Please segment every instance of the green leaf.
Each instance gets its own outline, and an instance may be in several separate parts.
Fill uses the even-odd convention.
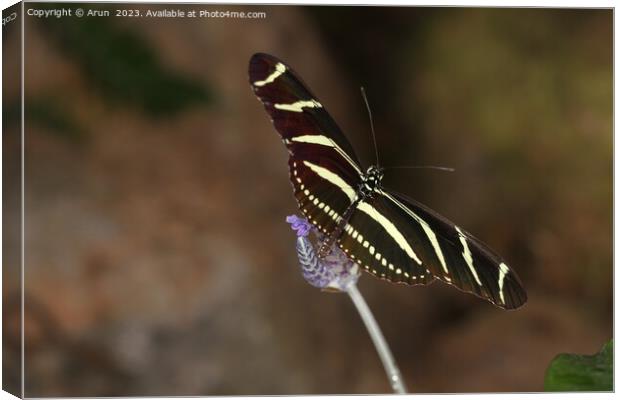
[[[544,387],[546,391],[613,391],[613,339],[603,347],[599,353],[592,355],[562,354],[556,356],[548,368],[546,373]]]
[[[70,142],[77,143],[82,142],[85,138],[86,133],[84,129],[78,122],[76,117],[67,108],[62,106],[62,102],[53,96],[41,95],[34,98],[27,98],[25,101],[25,109],[24,116],[27,126],[31,124],[39,126],[46,132],[57,136]],[[21,101],[14,101],[5,105],[2,112],[3,119],[8,126],[19,126],[21,119]]]

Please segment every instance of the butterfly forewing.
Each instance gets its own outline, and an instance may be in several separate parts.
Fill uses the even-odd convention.
[[[271,117],[273,124],[285,141],[297,137],[313,135],[322,137],[313,138],[316,141],[332,141],[346,157],[345,162],[352,164],[359,174],[359,162],[351,145],[317,97],[313,95],[301,79],[290,67],[271,55],[258,53],[251,58],[249,65],[249,75],[250,83],[255,93]]]
[[[318,99],[311,93],[292,69],[276,58],[266,54],[255,54],[250,61],[249,70],[250,83],[255,93],[266,109],[289,152],[289,165],[290,175],[298,205],[308,220],[325,233],[331,232],[354,198],[361,178],[359,163],[351,146]]]
[[[376,208],[386,215],[402,233],[408,237],[412,248],[425,267],[437,278],[464,291],[472,293],[493,303],[500,307],[509,309],[516,308],[525,303],[527,297],[517,276],[504,261],[485,245],[474,237],[435,212],[419,203],[393,192],[379,189],[376,198]]]

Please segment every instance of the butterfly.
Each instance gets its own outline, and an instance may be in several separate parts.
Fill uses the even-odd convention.
[[[323,257],[334,242],[353,261],[370,274],[394,283],[422,285],[438,280],[486,300],[503,309],[514,309],[526,303],[527,295],[516,273],[486,245],[464,230],[424,205],[388,189],[382,186],[383,169],[375,165],[363,169],[351,145],[323,105],[291,67],[272,55],[257,53],[252,56],[249,63],[249,80],[252,89],[265,108],[288,150],[290,178],[299,208],[303,214],[325,237],[318,254]]]

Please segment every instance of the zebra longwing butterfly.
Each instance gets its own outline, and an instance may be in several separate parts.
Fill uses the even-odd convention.
[[[249,64],[249,76],[251,87],[265,108],[288,150],[290,177],[299,208],[306,218],[327,237],[321,248],[325,249],[335,242],[349,257],[372,275],[392,282],[413,285],[425,285],[437,279],[487,300],[503,309],[514,309],[525,303],[527,296],[516,274],[503,260],[477,239],[445,218],[421,204],[385,188],[381,184],[383,170],[376,165],[363,170],[351,145],[324,107],[292,69],[274,56],[258,53],[251,57]]]

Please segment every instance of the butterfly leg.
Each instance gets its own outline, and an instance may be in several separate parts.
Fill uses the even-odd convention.
[[[319,259],[324,259],[331,251],[333,245],[336,241],[341,236],[353,213],[356,209],[358,204],[362,199],[358,197],[346,210],[343,214],[342,218],[340,218],[335,228],[322,242],[319,247],[318,253]]]

